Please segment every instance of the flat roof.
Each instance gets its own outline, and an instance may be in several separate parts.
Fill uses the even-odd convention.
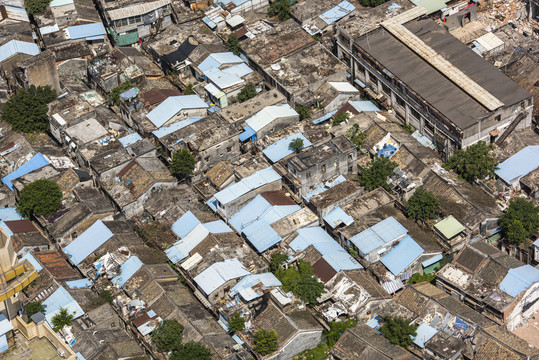
[[[435,224],[434,226],[442,235],[448,239],[450,239],[456,236],[466,229],[458,220],[457,220],[451,215]]]
[[[481,105],[472,97],[410,48],[385,29],[380,28],[356,39],[355,44],[368,53],[394,75],[427,101],[457,126],[464,129],[476,124],[478,119],[489,114],[489,110]],[[433,50],[496,98],[500,100],[507,107],[530,97],[529,93],[492,65],[483,59],[437,24],[431,19],[422,19],[409,22],[404,27]]]

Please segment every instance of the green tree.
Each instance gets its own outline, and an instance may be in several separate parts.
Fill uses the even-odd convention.
[[[290,0],[277,0],[271,4],[268,9],[268,15],[271,16],[278,16],[279,20],[284,21],[289,19],[290,17],[291,8],[291,4]]]
[[[232,52],[234,54],[239,56],[241,53],[241,49],[237,35],[233,32],[229,37],[225,44],[228,50]]]
[[[505,212],[505,213],[500,216],[500,225],[502,228],[509,241],[515,243],[519,243],[523,241],[528,237],[537,232],[539,225],[539,207],[535,206],[533,202],[522,198],[515,198],[510,201],[509,206]],[[516,219],[520,224],[516,223]]]
[[[278,345],[278,341],[277,332],[273,330],[262,329],[257,330],[254,334],[254,350],[258,353],[262,355],[267,355],[272,353],[277,350]]]
[[[361,171],[361,175],[360,179],[364,186],[369,190],[373,190],[379,187],[383,187],[385,189],[389,191],[389,186],[387,183],[387,179],[393,172],[393,171],[397,166],[397,164],[385,157],[377,157]]]
[[[62,198],[62,193],[60,187],[54,181],[42,178],[24,186],[20,193],[19,199],[17,202],[17,211],[24,217],[29,218],[33,215],[37,217],[42,216],[49,216],[58,210],[60,206]]]
[[[106,290],[102,290],[99,294],[100,297],[109,303],[112,304],[114,300],[112,295],[110,291]]]
[[[113,89],[111,91],[109,94],[108,104],[111,105],[118,105],[120,102],[120,94],[134,87],[130,81],[126,81]]]
[[[388,0],[360,0],[360,4],[365,7],[375,7],[385,3]]]
[[[301,276],[296,286],[296,292],[300,299],[309,304],[316,304],[318,299],[325,291],[323,283],[322,284],[316,276],[313,275],[309,276]]]
[[[330,325],[330,330],[326,332],[328,345],[331,349],[333,347],[346,330],[346,329],[355,327],[357,323],[355,319],[350,318],[345,321],[333,322]]]
[[[40,312],[44,314],[45,313],[46,305],[44,305],[36,301],[32,302],[29,302],[26,306],[26,312],[30,323],[32,321],[31,318],[33,315]]]
[[[337,114],[333,117],[332,126],[337,126],[344,122],[348,120],[350,116],[348,112],[345,112]]]
[[[471,183],[472,182],[477,179],[482,179],[488,176],[494,176],[494,172],[496,168],[495,156],[492,151],[492,145],[487,145],[484,141],[480,141],[462,150],[458,150],[443,166],[448,170],[454,170],[463,179]]]
[[[313,273],[311,265],[303,260],[299,260],[297,268],[291,266],[284,270],[277,270],[276,275],[282,283],[284,291],[291,291],[303,301],[310,304],[315,304],[317,299],[324,293],[324,286]]]
[[[406,320],[400,317],[393,317],[388,314],[383,317],[383,325],[380,327],[380,331],[392,344],[402,346],[400,347],[406,348],[411,344],[413,340],[410,336],[416,336],[417,325],[413,324],[409,324]]]
[[[322,360],[326,359],[329,353],[330,348],[326,344],[322,342],[323,343],[319,343],[316,347],[305,351],[293,357],[293,360]]]
[[[436,276],[434,273],[426,274],[414,273],[410,279],[408,281],[409,284],[413,284],[418,283],[425,282],[433,283],[436,278]]]
[[[184,326],[174,319],[170,320],[165,320],[152,332],[151,336],[153,341],[156,345],[158,352],[168,352],[180,348],[183,335]]]
[[[59,313],[55,315],[52,319],[53,330],[58,333],[63,327],[67,325],[67,326],[71,325],[73,318],[73,314],[69,314],[67,309],[65,308],[59,308]]]
[[[278,270],[279,270],[282,264],[288,261],[289,256],[285,254],[281,253],[271,254],[270,269],[270,271],[274,273]]]
[[[196,94],[193,87],[193,83],[192,85],[191,83],[187,85],[184,91],[184,95],[194,95]]]
[[[196,161],[194,157],[188,149],[183,148],[174,152],[172,157],[171,164],[171,172],[180,176],[184,177],[188,175],[191,175],[195,167]]]
[[[46,10],[48,5],[50,4],[51,0],[26,0],[25,3],[27,9],[29,14],[36,15],[43,14]]]
[[[49,86],[41,87],[43,86],[36,87],[32,85],[26,90],[21,88],[7,101],[2,110],[1,119],[10,124],[15,131],[27,133],[40,132],[45,132],[49,130],[48,104],[56,98],[56,92]]]
[[[296,106],[295,110],[299,115],[299,120],[309,119],[311,116],[310,110],[306,107],[300,104]]]
[[[232,332],[235,332],[240,331],[244,329],[245,322],[245,318],[242,316],[240,312],[235,312],[230,318],[228,322],[229,323],[229,327]]]
[[[288,148],[296,153],[299,153],[302,148],[303,150],[304,144],[303,139],[299,138],[295,138],[289,143],[289,147]]]
[[[350,141],[356,145],[356,147],[361,148],[361,147],[366,139],[366,134],[363,132],[359,130],[359,125],[357,124],[353,124],[347,131],[345,135]]]
[[[248,100],[256,96],[257,92],[255,86],[250,82],[248,82],[242,89],[238,95],[237,98],[239,102],[243,102]]]
[[[212,360],[212,354],[210,349],[204,345],[198,342],[193,341],[189,341],[178,348],[174,350],[168,360]]]
[[[421,187],[419,187],[405,204],[406,206],[406,212],[408,216],[415,220],[423,220],[432,218],[436,214],[438,209],[439,203],[435,195]]]

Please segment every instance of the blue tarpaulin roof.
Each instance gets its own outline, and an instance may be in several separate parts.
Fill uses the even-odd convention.
[[[363,267],[345,250],[325,231],[320,227],[307,227],[296,230],[298,235],[289,245],[293,250],[297,252],[305,250],[308,246],[313,245],[315,248],[323,257],[337,272],[341,270],[349,270],[360,269]]]
[[[332,228],[334,228],[338,226],[343,223],[348,226],[354,222],[354,219],[343,210],[339,207],[338,207],[325,216],[323,218],[328,224]]]
[[[337,111],[338,110],[336,110],[327,114],[312,121],[314,125],[315,124],[318,124],[330,119]]]
[[[510,269],[505,277],[499,285],[499,289],[514,297],[516,297],[522,292],[526,290],[533,284],[539,281],[539,269],[536,268],[530,265],[526,265],[511,269]]]
[[[442,254],[439,254],[435,256],[423,262],[422,261],[422,266],[425,268],[429,266],[434,264],[443,259],[443,258]]]
[[[391,272],[393,275],[397,276],[415,261],[424,251],[408,234],[405,238],[382,258],[381,261]]]
[[[425,343],[433,337],[439,331],[424,323],[423,323],[417,328],[416,332],[416,336],[412,337],[415,344],[421,348],[425,348]]]
[[[71,39],[75,40],[76,39],[86,38],[88,40],[93,40],[102,38],[106,34],[106,30],[101,22],[95,23],[80,25],[72,26],[67,27],[67,30]]]
[[[137,256],[132,256],[124,262],[120,267],[120,274],[112,279],[111,282],[120,286],[122,286],[141,268],[143,264]]]
[[[0,63],[19,53],[34,56],[40,54],[40,49],[36,43],[17,40],[11,40],[5,44],[0,47]]]
[[[41,168],[49,164],[49,161],[40,153],[38,153],[29,160],[24,164],[3,178],[2,181],[5,184],[13,191],[13,185],[10,181],[14,180],[31,172]]]
[[[41,265],[30,252],[27,252],[21,259],[21,261],[26,260],[28,260],[34,267],[38,272],[42,270],[43,268]]]
[[[227,260],[221,262],[215,263],[198,275],[193,279],[200,289],[208,296],[217,289],[228,281],[234,279],[245,276],[250,275],[250,274],[240,262],[235,258]]]
[[[313,144],[299,132],[298,133],[291,135],[280,140],[270,145],[263,150],[264,155],[266,155],[270,161],[274,163],[294,153],[294,151],[289,148],[291,141],[300,138],[303,142],[303,148],[307,148]]]
[[[184,95],[180,96],[171,96],[166,99],[146,115],[146,116],[155,126],[159,128],[169,121],[172,118],[181,111],[185,109],[205,109],[209,106],[197,95]]]
[[[114,235],[105,225],[101,220],[98,220],[90,227],[72,242],[62,249],[73,264],[77,265],[80,263],[101,246]]]
[[[136,143],[141,140],[142,140],[142,137],[137,133],[134,133],[130,134],[118,139],[124,148],[132,145]]]
[[[247,125],[244,128],[244,132],[239,135],[239,140],[241,141],[245,141],[248,139],[252,138],[256,133],[252,128]]]
[[[329,25],[339,20],[354,10],[356,7],[347,1],[343,1],[333,8],[327,11],[321,15],[319,17],[325,22]]]
[[[222,204],[226,204],[251,191],[262,186],[279,180],[282,177],[271,167],[269,167],[258,171],[252,175],[243,179],[240,181],[222,190],[215,194],[215,198]]]
[[[81,279],[72,281],[67,281],[66,284],[70,289],[76,289],[90,287],[92,286],[92,282],[88,279],[86,278]]]
[[[84,314],[84,312],[80,306],[73,298],[64,287],[60,287],[44,301],[42,303],[45,307],[45,316],[46,320],[51,327],[53,327],[52,318],[60,312],[60,308],[66,308],[68,311],[68,313],[73,315],[73,319],[76,319]]]
[[[387,244],[404,237],[407,233],[407,229],[402,226],[399,222],[392,217],[389,217],[373,226],[352,237],[350,240],[364,256],[377,249]]]
[[[495,170],[495,174],[499,177],[506,183],[510,185],[514,184],[522,177],[539,167],[539,144],[534,146],[528,146],[498,165],[498,170]]]
[[[384,147],[377,152],[377,155],[382,156],[388,158],[392,157],[396,152],[398,148],[390,144],[385,144]]]

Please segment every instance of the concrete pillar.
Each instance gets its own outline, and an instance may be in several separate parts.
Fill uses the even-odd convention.
[[[410,108],[409,104],[407,103],[405,103],[405,124],[407,125],[409,124]]]

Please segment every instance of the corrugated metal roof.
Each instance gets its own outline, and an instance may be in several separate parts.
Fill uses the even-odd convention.
[[[4,221],[11,221],[22,220],[24,219],[17,211],[16,207],[9,207],[7,208],[0,208],[0,219]]]
[[[308,202],[315,196],[322,193],[331,188],[347,180],[346,179],[343,175],[339,175],[336,179],[331,182],[327,182],[327,183],[315,189],[303,196],[304,199]]]
[[[38,45],[34,43],[17,40],[11,40],[5,44],[0,47],[0,62],[2,62],[16,54],[20,53],[33,56],[38,55],[40,52]]]
[[[239,262],[237,258],[233,258],[212,265],[193,279],[203,292],[208,296],[217,289],[228,281],[234,279],[245,276],[250,275],[249,271],[247,271],[243,265]]]
[[[230,18],[226,20],[227,24],[232,27],[235,27],[245,22],[245,20],[242,16],[238,15],[235,15]]]
[[[152,132],[152,134],[158,138],[158,139],[175,132],[202,119],[205,117],[198,117],[196,118],[191,118],[184,120],[176,122],[168,126],[160,128],[159,129]]]
[[[248,126],[245,126],[244,128],[244,132],[239,135],[239,139],[240,141],[244,141],[248,139],[253,137],[256,133],[253,129]]]
[[[341,81],[343,82],[329,82],[330,85],[340,92],[354,92],[359,93],[359,90],[354,87],[353,85],[346,81]]]
[[[45,35],[51,33],[59,31],[58,23],[53,25],[46,26],[39,28],[39,33],[40,31],[41,35]]]
[[[137,256],[132,256],[124,262],[120,267],[120,274],[112,279],[111,282],[120,286],[122,286],[141,268],[143,264]]]
[[[72,281],[66,281],[66,285],[71,289],[76,289],[90,287],[94,284],[89,280],[90,279],[85,278],[81,279]]]
[[[260,221],[256,221],[243,229],[242,231],[245,235],[249,241],[255,248],[259,253],[262,253],[268,249],[279,243],[282,239],[267,221],[261,220]]]
[[[53,317],[58,314],[61,308],[66,308],[68,311],[68,313],[73,315],[73,319],[77,319],[84,314],[84,312],[78,303],[73,298],[64,287],[60,287],[44,301],[42,303],[45,307],[45,316],[46,320],[51,327],[53,327],[52,320]]]
[[[270,145],[263,150],[263,153],[274,163],[294,153],[289,147],[291,141],[298,138],[303,141],[303,148],[307,148],[313,144],[299,132],[298,133],[291,135],[276,142]]]
[[[0,313],[0,335],[3,335],[10,331],[12,331],[14,328],[10,321],[9,321],[3,313]]]
[[[446,239],[450,239],[464,231],[465,227],[457,220],[451,215],[435,224],[434,226]]]
[[[215,194],[215,198],[222,204],[224,205],[253,190],[262,186],[279,180],[282,177],[271,167],[260,170],[255,173],[228,187]]]
[[[251,127],[256,133],[268,125],[275,120],[279,118],[299,116],[297,112],[288,104],[281,104],[279,105],[274,105],[268,106],[263,109],[253,116],[246,120],[247,125]]]
[[[180,239],[184,238],[200,224],[200,222],[196,216],[190,211],[188,211],[177,220],[172,226],[173,231]]]
[[[170,96],[145,116],[157,127],[160,127],[181,111],[187,109],[205,109],[209,106],[197,95],[184,95],[180,96]]]
[[[347,1],[343,1],[333,8],[327,11],[319,16],[323,21],[329,25],[339,20],[354,10],[356,7]]]
[[[171,3],[171,0],[158,0],[150,2],[138,4],[107,11],[108,16],[112,21],[138,15],[143,15],[153,11]]]
[[[2,177],[2,182],[5,184],[13,191],[13,185],[10,181],[14,180],[31,172],[41,168],[49,164],[49,161],[40,153],[38,153],[29,160],[24,164],[3,178]]]
[[[25,9],[21,7],[19,7],[4,5],[7,15],[8,18],[13,20],[20,21],[29,22],[29,18],[27,13]]]
[[[221,53],[214,53],[210,54],[207,58],[202,61],[198,67],[201,72],[205,73],[210,70],[214,68],[218,68],[223,65],[236,64],[242,63],[245,61],[239,57],[240,56],[235,55],[231,52],[225,52]]]
[[[221,220],[205,223],[203,225],[209,232],[213,234],[226,233],[233,232],[233,231],[225,222]]]
[[[20,261],[28,260],[32,265],[38,272],[42,270],[43,268],[41,265],[35,258],[30,251],[22,257]]]
[[[199,223],[187,235],[177,242],[171,247],[165,251],[168,258],[175,264],[189,256],[189,253],[209,235],[209,231],[204,225]]]
[[[309,227],[296,230],[298,235],[289,245],[296,252],[305,250],[308,246],[313,245],[316,249],[323,257],[329,265],[335,269],[335,271],[360,269],[363,267],[345,250],[321,227]]]
[[[427,13],[427,15],[429,15],[440,10],[445,8],[446,6],[446,2],[448,2],[448,0],[411,0],[415,5],[420,6],[426,9]]]
[[[353,106],[358,112],[375,111],[380,111],[380,109],[370,101],[349,101],[349,104]]]
[[[52,0],[49,5],[51,7],[55,7],[67,5],[75,3],[74,2],[74,0]]]
[[[392,294],[404,287],[404,285],[402,281],[399,279],[394,280],[382,283],[382,287],[389,293],[387,294]]]
[[[142,140],[142,137],[137,133],[134,133],[130,134],[118,139],[124,148],[132,145]]]
[[[358,249],[362,254],[366,255],[375,250],[387,244],[404,237],[407,233],[407,229],[402,226],[399,222],[392,217],[389,217],[373,226],[354,236],[350,240]]]
[[[539,281],[539,269],[536,268],[530,265],[526,265],[511,269],[510,269],[505,277],[499,285],[499,289],[514,297],[516,297],[522,292],[526,290],[533,284]]]
[[[354,219],[343,210],[339,207],[338,207],[325,216],[322,218],[333,228],[334,228],[344,223],[346,226],[351,225],[354,221]]]
[[[436,263],[437,262],[443,259],[443,255],[441,254],[439,254],[423,262],[422,263],[422,267],[424,268]]]
[[[495,174],[508,184],[511,185],[519,181],[519,179],[539,167],[539,145],[535,145],[526,147],[498,165],[497,164],[498,169],[495,170]]]
[[[242,279],[233,287],[231,289],[229,293],[231,297],[232,297],[244,290],[249,289],[258,284],[262,284],[262,286],[266,288],[273,287],[278,287],[283,285],[270,271],[266,273],[247,275]],[[262,296],[261,292],[257,293],[255,292],[256,296],[245,300],[249,301],[255,298]]]
[[[321,117],[318,118],[312,121],[314,125],[315,124],[318,124],[330,119],[338,110],[337,110],[330,112]]]
[[[134,87],[132,88],[127,90],[120,94],[119,96],[124,99],[129,99],[134,97],[139,93],[139,89]]]
[[[382,256],[381,262],[390,270],[393,275],[397,276],[415,261],[424,251],[408,234],[404,239],[383,257]]]
[[[217,88],[222,90],[235,85],[243,83],[244,81],[242,78],[234,74],[228,73],[227,71],[223,71],[217,68],[213,68],[204,73],[208,80],[215,84]]]
[[[66,27],[70,38],[74,40],[77,39],[85,38],[88,40],[93,40],[87,38],[93,38],[98,37],[102,38],[106,33],[106,31],[102,23],[101,22],[95,23],[80,25]]]
[[[425,348],[425,343],[433,337],[439,331],[424,323],[423,323],[417,328],[416,332],[416,336],[412,338],[414,343],[421,348]]]
[[[67,256],[74,265],[79,264],[112,237],[113,233],[109,230],[101,220],[98,220],[84,232],[72,242],[62,249]]]
[[[233,216],[229,221],[229,224],[233,226],[238,232],[242,232],[247,227],[257,221],[264,221],[271,224],[301,209],[301,207],[297,205],[278,205],[272,206],[262,195],[258,195]]]

